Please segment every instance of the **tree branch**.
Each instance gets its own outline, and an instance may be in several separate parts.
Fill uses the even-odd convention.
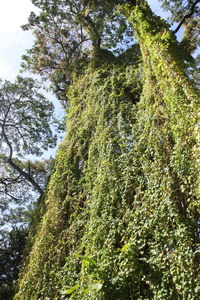
[[[8,158],[7,162],[9,163],[11,167],[13,167],[17,172],[18,170],[18,173],[30,182],[41,195],[44,193],[43,191],[37,182],[33,179],[31,175],[24,171],[17,165],[15,164],[11,158]]]
[[[9,158],[11,158],[13,153],[13,149],[11,144],[6,134],[5,129],[6,123],[6,119],[9,113],[11,106],[11,104],[10,104],[4,118],[2,126],[2,136],[7,144],[9,148],[10,151]]]
[[[86,25],[89,29],[90,33],[90,37],[92,41],[93,46],[99,48],[100,48],[101,42],[101,35],[96,27],[96,26],[92,19],[89,15],[85,15],[87,16],[84,16],[84,20],[86,21]]]
[[[6,113],[4,119],[2,126],[2,134],[1,134],[8,147],[10,151],[9,156],[7,159],[7,161],[10,165],[13,168],[22,176],[30,182],[41,195],[43,194],[43,191],[39,185],[33,178],[30,174],[22,170],[18,165],[13,162],[12,158],[13,154],[13,150],[12,145],[10,142],[5,130],[6,124],[6,119],[9,113],[11,106],[11,104],[10,104]]]
[[[193,14],[195,10],[196,5],[199,3],[200,3],[200,0],[196,0],[191,6],[189,11],[188,12],[182,19],[175,30],[173,32],[176,34],[178,32],[182,25],[185,21],[186,19],[191,17]]]
[[[7,189],[6,185],[4,191],[0,191],[0,193],[6,194],[8,196],[12,199],[17,202],[21,200],[18,198],[17,198],[11,194],[7,191]]]

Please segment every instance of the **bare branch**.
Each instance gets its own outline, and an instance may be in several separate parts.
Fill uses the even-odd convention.
[[[8,196],[12,199],[17,202],[21,200],[18,198],[17,198],[8,192],[6,186],[4,191],[0,191],[0,193],[6,194]]]

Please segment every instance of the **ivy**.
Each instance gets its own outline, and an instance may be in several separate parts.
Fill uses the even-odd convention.
[[[22,273],[17,294],[14,300],[29,299],[82,299],[86,300],[165,299],[197,300],[199,291],[198,265],[199,253],[199,203],[198,188],[199,172],[197,123],[198,115],[198,93],[186,76],[175,38],[164,21],[154,16],[145,1],[134,7],[124,5],[119,9],[128,19],[135,31],[141,49],[143,61],[142,88],[141,93],[141,68],[136,65],[120,66],[116,63],[94,69],[88,69],[84,75],[74,78],[73,83],[68,92],[69,106],[67,118],[67,135],[58,150],[54,172],[51,177],[46,198],[46,209],[40,224],[29,256],[29,260]]]

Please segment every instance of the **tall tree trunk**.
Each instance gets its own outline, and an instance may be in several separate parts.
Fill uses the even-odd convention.
[[[198,299],[198,286],[199,255],[197,249],[199,242],[199,227],[200,165],[200,147],[199,123],[200,119],[199,106],[199,92],[186,74],[186,67],[180,47],[177,42],[174,33],[170,31],[165,21],[153,14],[146,1],[138,1],[137,5],[133,6],[127,5],[122,7],[121,11],[127,18],[133,28],[142,53],[144,77],[143,91],[139,107],[137,120],[138,136],[136,147],[140,159],[141,167],[146,184],[146,189],[142,185],[137,189],[142,193],[142,197],[138,197],[138,205],[149,209],[145,218],[148,224],[151,218],[148,214],[151,210],[153,221],[149,228],[153,236],[147,239],[148,251],[154,251],[152,246],[160,248],[160,258],[157,263],[151,256],[151,264],[160,269],[165,260],[165,273],[172,278],[171,287],[173,292],[167,296],[163,294],[162,299],[172,297],[169,299]],[[166,235],[169,240],[174,234],[174,242],[166,242]],[[162,285],[166,283],[163,276]],[[156,214],[161,214],[157,219]],[[146,232],[143,227],[143,235]],[[186,233],[181,232],[181,228]],[[157,235],[161,235],[159,239]]]

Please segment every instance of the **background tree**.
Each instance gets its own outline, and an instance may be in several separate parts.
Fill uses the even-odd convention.
[[[162,6],[166,11],[170,12],[170,16],[168,19],[171,25],[175,26],[174,32],[176,33],[180,30],[181,26],[184,30],[183,37],[180,46],[182,50],[183,56],[188,65],[188,73],[193,79],[199,88],[200,76],[200,56],[199,52],[200,40],[200,0],[190,0],[184,1],[180,0],[176,1],[172,1],[160,0],[162,2]],[[191,53],[193,56],[192,58]]]
[[[34,80],[30,78],[26,78],[18,77],[14,83],[7,81],[0,81],[0,127],[1,133],[0,143],[1,147],[0,160],[0,200],[2,217],[1,222],[6,223],[10,215],[13,225],[20,222],[14,214],[14,208],[19,209],[18,214],[18,218],[26,209],[26,205],[30,205],[32,200],[43,194],[49,173],[51,162],[47,160],[42,162],[34,161],[34,157],[39,156],[50,148],[55,147],[57,138],[56,127],[57,123],[53,115],[54,109],[53,104],[44,97],[41,93],[41,89],[38,83]],[[29,156],[32,161],[26,157]]]
[[[53,104],[45,99],[45,98],[40,92],[40,88],[33,79],[18,77],[15,83],[11,83],[7,81],[1,82],[0,89],[0,121],[1,137],[0,141],[1,147],[1,173],[3,176],[0,183],[6,185],[9,180],[2,174],[7,171],[6,169],[6,163],[14,170],[11,180],[19,181],[23,178],[33,185],[33,186],[41,195],[43,192],[42,188],[35,180],[31,173],[31,164],[26,164],[20,166],[20,160],[15,159],[15,157],[22,158],[26,155],[40,155],[50,147],[51,148],[55,147],[56,143],[56,135],[53,134],[51,125],[56,122],[53,118]]]
[[[54,148],[56,144],[57,138],[56,128],[58,124],[54,116],[54,109],[53,104],[42,95],[40,85],[35,80],[28,78],[17,77],[14,83],[7,81],[0,81],[0,143],[1,147],[0,156],[0,226],[1,252],[1,257],[2,265],[0,279],[0,299],[11,299],[14,290],[14,282],[17,278],[20,260],[22,256],[22,251],[25,245],[25,237],[36,199],[44,192],[50,173],[52,163],[52,159],[40,161],[36,161],[35,157],[41,155],[50,148]],[[21,227],[26,228],[21,231]]]
[[[14,282],[18,279],[18,275],[24,252],[27,236],[27,229],[20,228],[16,229],[11,230],[6,238],[1,236],[0,241],[0,262],[1,260],[0,269],[0,295],[2,300],[9,300],[13,299],[14,293],[15,292],[14,287]]]

